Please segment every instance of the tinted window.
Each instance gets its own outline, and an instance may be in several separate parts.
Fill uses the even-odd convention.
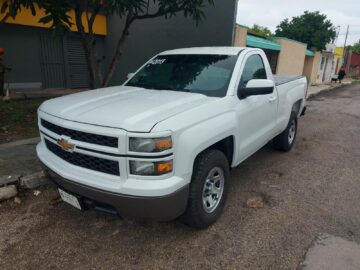
[[[181,91],[197,93],[201,93],[210,96],[224,97],[226,94],[228,87],[237,58],[237,56],[229,55],[162,55],[155,58],[139,71],[135,75],[126,85],[131,86],[140,87],[149,89]]]
[[[266,72],[264,64],[260,55],[251,55],[247,60],[244,67],[240,82],[240,87],[245,87],[248,82],[249,81],[253,79],[267,79]]]

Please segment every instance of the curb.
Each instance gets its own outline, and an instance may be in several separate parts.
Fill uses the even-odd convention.
[[[31,144],[35,144],[39,142],[40,142],[40,137],[34,137],[36,138],[25,139],[12,142],[1,144],[0,145],[0,150],[2,150],[13,147],[23,145]]]
[[[322,89],[317,92],[309,94],[306,98],[307,99],[313,98],[314,97],[322,93],[330,91],[335,89],[342,88],[340,87],[351,85],[352,83],[348,84],[345,84],[333,86],[330,86],[327,88]]]
[[[6,175],[0,176],[0,202],[8,200],[18,195],[21,191],[28,190],[33,190],[38,188],[52,185],[52,183],[48,177],[47,177],[43,171],[37,171],[39,172],[32,173],[24,176],[20,175]]]

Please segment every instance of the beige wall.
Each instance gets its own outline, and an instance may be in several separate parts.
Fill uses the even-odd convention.
[[[281,75],[303,75],[304,64],[306,52],[307,45],[299,42],[283,38],[277,38],[276,40],[281,46],[281,50],[279,54],[277,67],[276,74]]]
[[[247,29],[248,28],[237,25],[236,24],[235,31],[234,46],[237,47],[246,47],[246,45]]]
[[[317,77],[318,72],[321,60],[321,53],[316,51],[314,57],[312,57],[306,56],[305,61],[303,72],[303,75],[307,77],[308,81],[311,83],[316,83]]]

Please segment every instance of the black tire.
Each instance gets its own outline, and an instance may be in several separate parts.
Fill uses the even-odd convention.
[[[224,207],[226,200],[228,190],[230,174],[229,171],[229,163],[224,153],[218,150],[210,149],[200,154],[195,161],[189,194],[187,209],[182,217],[182,221],[189,226],[202,229],[207,227],[216,221],[220,216]],[[219,168],[222,170],[224,178],[222,193],[219,197],[218,202],[214,209],[210,213],[206,211],[203,201],[203,191],[206,180],[210,172],[216,172]]]
[[[289,122],[285,130],[280,134],[273,139],[273,147],[278,150],[285,152],[286,152],[290,151],[294,144],[296,139],[298,122],[297,124],[297,117],[296,113],[292,112],[291,115]],[[289,135],[291,132],[292,128],[294,128],[295,133],[292,137],[291,141]]]

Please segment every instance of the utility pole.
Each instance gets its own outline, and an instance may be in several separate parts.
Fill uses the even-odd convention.
[[[344,43],[343,55],[343,59],[344,63],[343,61],[343,66],[346,66],[346,57],[345,59],[346,53],[346,44],[349,30],[349,26],[348,24]]]
[[[348,24],[345,38],[344,45],[344,49],[343,56],[344,58],[346,45],[349,29],[349,26]]]

